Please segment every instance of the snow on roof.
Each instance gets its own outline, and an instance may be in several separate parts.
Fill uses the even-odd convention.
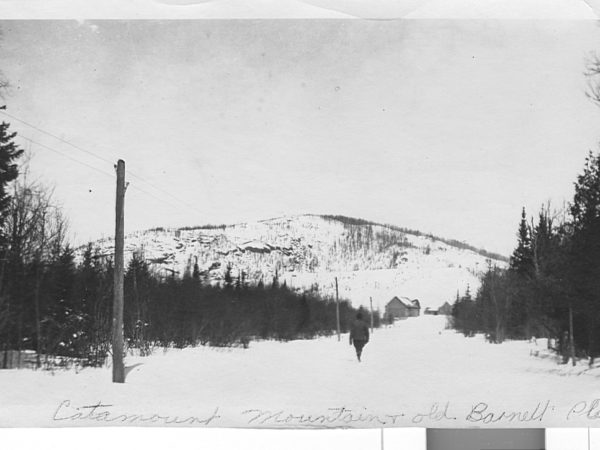
[[[402,304],[408,308],[420,308],[419,303],[417,299],[410,299],[407,297],[402,297],[394,296],[388,303],[388,305],[395,300],[399,300]]]

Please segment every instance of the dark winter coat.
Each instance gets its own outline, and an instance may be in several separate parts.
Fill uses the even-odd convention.
[[[369,342],[369,326],[362,320],[357,319],[351,324],[350,331],[350,343],[352,344],[354,340],[358,341],[362,341]]]

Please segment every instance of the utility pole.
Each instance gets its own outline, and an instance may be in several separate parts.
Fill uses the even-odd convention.
[[[116,200],[115,254],[114,275],[114,293],[113,312],[112,335],[112,346],[113,360],[112,381],[115,383],[125,383],[125,377],[123,356],[124,350],[123,323],[124,295],[123,291],[124,277],[124,207],[125,185],[125,161],[119,160],[116,167],[117,171]]]
[[[374,321],[373,316],[373,308],[372,297],[370,297],[370,323],[371,333],[373,333],[373,329],[374,325],[373,326]]]
[[[338,341],[342,340],[341,339],[340,332],[340,315],[339,306],[338,285],[338,281],[336,276],[335,278],[336,298],[336,313],[337,333]]]

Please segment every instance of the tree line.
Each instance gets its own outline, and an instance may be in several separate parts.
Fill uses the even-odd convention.
[[[600,354],[600,155],[590,152],[585,161],[583,170],[575,181],[575,191],[572,201],[560,212],[552,211],[549,205],[542,207],[535,217],[528,219],[523,208],[517,234],[517,244],[506,269],[490,264],[481,281],[481,285],[473,299],[469,290],[454,302],[452,315],[454,327],[465,334],[484,333],[491,342],[501,342],[506,339],[520,339],[543,336],[554,339],[556,350],[562,354],[565,362],[568,358],[585,357],[593,358]]]

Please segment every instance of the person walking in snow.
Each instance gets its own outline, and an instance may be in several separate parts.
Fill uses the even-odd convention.
[[[356,316],[356,318],[351,325],[350,330],[349,342],[351,346],[353,344],[356,350],[356,354],[359,362],[361,361],[361,356],[363,348],[369,340],[369,327],[363,319],[363,314],[359,311]]]

